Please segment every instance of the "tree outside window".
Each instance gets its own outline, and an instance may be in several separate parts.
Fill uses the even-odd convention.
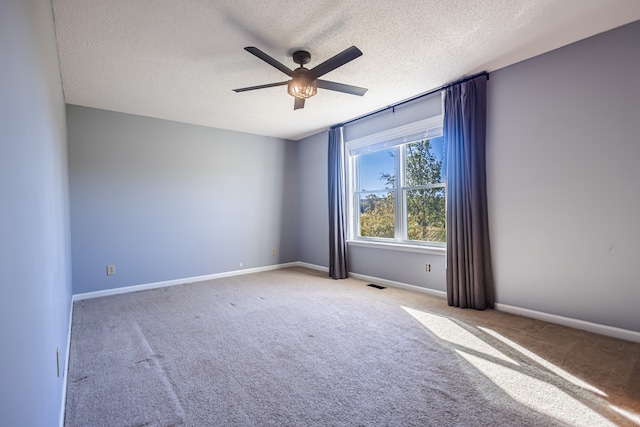
[[[394,146],[393,148],[358,155],[356,163],[356,190],[354,194],[359,206],[357,219],[358,237],[374,239],[389,239],[404,241],[442,243],[446,241],[445,190],[442,174],[443,138],[439,136]],[[372,179],[373,175],[377,175],[377,184]]]

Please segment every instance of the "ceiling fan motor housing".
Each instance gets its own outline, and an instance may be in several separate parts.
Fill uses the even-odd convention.
[[[354,95],[363,96],[368,89],[345,84],[318,79],[322,76],[340,67],[362,55],[361,51],[354,45],[348,48],[309,70],[303,66],[311,61],[311,55],[308,51],[300,50],[293,52],[292,57],[294,62],[301,66],[294,71],[254,46],[247,46],[245,50],[289,76],[292,80],[280,82],[254,86],[237,89],[232,89],[236,92],[242,92],[268,88],[276,86],[287,85],[289,94],[295,98],[294,110],[304,108],[305,100],[315,95],[318,87],[325,89]]]
[[[294,62],[302,66],[310,62],[311,56],[309,52],[307,51],[295,51],[292,56]]]

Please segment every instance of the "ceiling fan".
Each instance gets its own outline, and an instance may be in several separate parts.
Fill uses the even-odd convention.
[[[235,89],[235,93],[284,85],[288,85],[288,93],[295,98],[294,110],[304,108],[305,100],[315,95],[318,88],[330,90],[361,96],[365,94],[368,89],[355,86],[318,79],[323,75],[361,56],[362,52],[356,46],[352,46],[311,69],[307,69],[303,66],[310,62],[311,56],[309,52],[301,50],[293,53],[293,61],[301,66],[292,70],[256,47],[244,47],[245,50],[259,58],[291,77],[288,81]]]

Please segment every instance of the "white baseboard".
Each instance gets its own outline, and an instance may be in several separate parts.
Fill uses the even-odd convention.
[[[371,276],[351,272],[347,275],[352,278],[397,288],[425,293],[437,297],[446,298],[446,293],[441,291],[431,289],[418,286]],[[320,271],[329,272],[329,268],[313,264],[302,262],[298,262],[297,265],[303,267]]]
[[[64,423],[66,407],[66,399],[68,376],[68,372],[69,358],[71,343],[71,332],[73,316],[73,299],[70,304],[70,308],[68,330],[67,338],[66,351],[64,358],[64,367],[63,371],[61,403],[59,422],[59,427],[64,427]]]
[[[445,292],[432,289],[390,280],[375,277],[356,273],[349,273],[349,277],[355,278],[360,280],[367,281],[377,284],[385,285],[391,287],[399,288],[423,293],[442,298],[447,297]]]
[[[425,293],[437,297],[446,298],[446,293],[441,291],[431,289],[409,284],[361,274],[349,272],[348,275],[349,277],[382,285]],[[302,262],[298,262],[297,265],[303,267],[320,271],[329,272],[329,268],[313,264]]]
[[[495,303],[495,310],[544,321],[586,331],[629,341],[640,343],[640,333],[633,331],[609,326],[585,321],[528,309],[499,303]],[[349,273],[350,277],[356,278],[378,284],[420,292],[439,297],[446,298],[446,292],[431,289],[408,284],[355,273]]]
[[[329,272],[328,267],[298,261],[289,263],[226,272],[180,279],[130,286],[100,291],[72,295],[72,301],[146,290],[234,276],[274,270],[291,267],[303,267],[320,271]],[[589,322],[500,303],[495,303],[496,310],[570,327],[633,342],[640,342],[640,333],[619,328]],[[382,285],[419,292],[446,299],[446,292],[366,275],[350,272],[349,277]]]
[[[203,281],[235,276],[256,273],[290,267],[298,266],[299,262],[292,262],[290,263],[280,264],[254,268],[245,269],[192,277],[165,281],[136,285],[85,293],[75,294],[72,297],[72,301],[76,301],[113,295],[140,291],[160,288]]]
[[[495,310],[531,318],[603,335],[634,342],[640,343],[640,333],[633,331],[609,326],[585,321],[528,309],[499,303],[495,303]],[[420,292],[442,298],[446,298],[446,292],[440,291],[376,277],[350,272],[349,277],[371,282],[377,284]],[[300,262],[300,266],[328,272],[328,268]]]
[[[609,326],[561,316],[537,311],[499,303],[495,303],[496,310],[518,315],[525,317],[532,318],[577,329],[625,340],[640,343],[640,333],[633,331]]]
[[[329,268],[327,267],[317,265],[299,261],[299,262],[295,263],[300,267],[303,267],[311,269],[325,272],[329,273]]]

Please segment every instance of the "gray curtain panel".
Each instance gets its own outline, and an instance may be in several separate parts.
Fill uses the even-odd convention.
[[[493,308],[495,298],[490,248],[487,207],[485,150],[486,130],[486,87],[487,75],[482,75],[467,81],[453,85],[446,90],[444,102],[444,136],[446,155],[447,219],[447,292],[448,304],[452,306],[480,309]]]
[[[332,128],[329,132],[328,157],[328,183],[329,205],[329,242],[330,246],[329,273],[330,277],[337,279],[344,279],[348,277],[347,258],[346,229],[346,191],[345,164],[343,131],[343,127]]]

